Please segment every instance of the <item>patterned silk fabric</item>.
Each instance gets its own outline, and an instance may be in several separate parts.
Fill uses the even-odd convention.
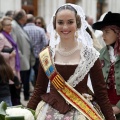
[[[114,69],[114,63],[111,63],[111,64],[108,77],[107,81],[107,85],[108,89],[115,89],[115,79],[114,72],[115,74]]]

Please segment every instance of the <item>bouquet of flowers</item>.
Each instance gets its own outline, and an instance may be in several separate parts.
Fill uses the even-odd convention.
[[[7,107],[7,104],[5,102],[1,102],[0,105],[0,120],[36,120],[35,115],[35,111],[24,107],[22,105],[10,107]]]

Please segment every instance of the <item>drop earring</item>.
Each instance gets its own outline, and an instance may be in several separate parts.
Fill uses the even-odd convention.
[[[78,39],[78,31],[76,31],[75,34],[75,38]]]
[[[55,40],[57,40],[58,36],[56,31],[55,36]]]

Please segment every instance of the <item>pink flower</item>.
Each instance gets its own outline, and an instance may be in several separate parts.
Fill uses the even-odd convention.
[[[65,117],[64,120],[70,120],[70,117]]]
[[[53,117],[51,115],[47,115],[46,119],[49,120],[53,120],[51,118]]]

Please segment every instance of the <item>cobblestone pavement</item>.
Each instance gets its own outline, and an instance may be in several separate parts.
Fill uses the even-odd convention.
[[[21,104],[26,107],[28,102],[29,102],[29,100],[27,101],[24,100],[23,89],[21,91]],[[30,96],[31,96],[34,89],[35,88],[31,85],[33,84],[30,84]]]

